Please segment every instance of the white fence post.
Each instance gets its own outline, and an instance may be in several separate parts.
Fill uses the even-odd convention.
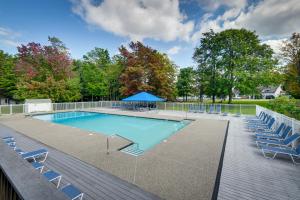
[[[12,104],[10,104],[10,114],[12,114]]]

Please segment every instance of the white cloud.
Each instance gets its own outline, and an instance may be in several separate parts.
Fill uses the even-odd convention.
[[[106,31],[111,32],[117,35],[128,37],[132,40],[141,40],[148,38],[165,41],[173,41],[178,39],[182,40],[189,41],[191,35],[194,30],[194,21],[185,21],[186,16],[185,16],[180,12],[178,0],[125,0],[105,0],[97,5],[93,4],[90,0],[83,0],[75,1],[73,0],[73,12],[81,16],[87,23],[101,28]]]
[[[0,27],[0,43],[6,46],[15,47],[19,46],[20,44],[21,43],[16,40],[16,37],[17,39],[20,35],[21,34],[10,29],[2,27]]]
[[[227,7],[233,8],[231,7],[236,7],[240,8],[245,6],[246,3],[247,5],[247,0],[196,0],[199,4],[202,7],[207,10],[211,11],[216,9],[222,5],[229,6]]]
[[[182,48],[179,46],[175,46],[171,48],[167,51],[167,54],[171,56],[172,55],[178,54],[179,52]]]
[[[20,43],[16,41],[8,39],[1,39],[0,42],[1,43],[7,46],[9,46],[16,47],[20,45]]]
[[[210,29],[214,29],[215,31],[219,31],[230,28],[246,28],[251,30],[255,30],[264,40],[285,38],[289,36],[294,32],[300,32],[300,4],[298,0],[264,0],[255,5],[247,5],[247,3],[240,1],[240,3],[230,7],[225,13],[213,19],[213,13],[209,13],[201,20],[199,24],[199,28],[193,36],[194,41],[198,40],[202,35],[202,33],[207,31]]]
[[[281,46],[282,48],[283,41],[287,40],[285,39],[276,39],[272,40],[267,40],[262,43],[265,44],[266,44],[270,46],[274,51],[274,52],[276,55],[280,55],[281,51]]]

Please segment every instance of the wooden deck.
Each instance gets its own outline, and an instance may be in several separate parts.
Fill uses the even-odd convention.
[[[1,137],[10,135],[15,137],[18,147],[26,151],[29,151],[41,148],[47,148],[49,151],[49,155],[45,163],[46,170],[50,169],[62,174],[62,180],[61,184],[64,185],[68,183],[72,183],[81,190],[84,194],[84,200],[89,200],[108,199],[112,200],[127,199],[146,200],[155,199],[160,199],[157,196],[147,192],[134,185],[123,180],[117,177],[96,168],[73,157],[63,153],[29,138],[10,129],[0,125],[0,135]]]
[[[281,157],[274,160],[264,158],[260,150],[256,146],[254,140],[253,133],[246,131],[242,118],[237,118],[231,117],[225,152],[223,166],[220,183],[218,197],[219,200],[239,200],[243,199],[282,200],[300,200],[300,166],[292,164],[292,161],[287,157]]]

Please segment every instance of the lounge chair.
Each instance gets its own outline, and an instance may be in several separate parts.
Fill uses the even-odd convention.
[[[63,192],[68,198],[69,196],[69,199],[73,200],[77,199],[82,200],[83,196],[83,193],[81,191],[71,184],[69,184],[67,185],[60,190]]]
[[[291,132],[292,128],[293,127],[288,126],[284,129],[282,130],[284,131],[279,130],[281,131],[278,131],[280,127],[277,129],[275,133],[277,134],[256,134],[257,139],[258,138],[261,138],[275,140],[284,140],[288,135]]]
[[[258,131],[258,134],[257,132],[256,136],[265,135],[277,135],[281,133],[283,129],[284,131],[286,127],[284,123],[281,123],[279,127],[274,131],[268,130],[270,131]]]
[[[56,184],[57,189],[59,187],[62,176],[56,172],[55,172],[51,170],[48,171],[43,174],[46,179],[50,182],[54,183],[55,185],[54,181],[57,181],[57,186]]]
[[[220,114],[221,112],[221,105],[217,105],[216,108],[216,114]]]
[[[268,131],[272,131],[272,126],[274,125],[275,121],[275,119],[273,118],[267,123],[269,124],[260,125],[252,127],[248,127],[249,129],[255,132],[259,132],[262,131],[260,132]]]
[[[4,143],[9,144],[15,145],[17,143],[13,140],[4,140]]]
[[[40,173],[42,173],[44,166],[42,163],[37,162],[33,162],[31,163],[34,168],[35,169],[40,171]]]
[[[26,153],[26,152],[19,148],[15,148],[17,149],[14,149],[17,153],[21,155],[22,154]]]
[[[10,136],[5,136],[7,137],[3,137],[2,140],[6,141],[7,140],[14,140],[14,137]]]
[[[300,164],[300,163],[296,162],[294,158],[295,157],[300,158],[300,143],[297,148],[292,148],[288,147],[284,148],[274,147],[266,146],[262,147],[262,152],[264,156],[264,157],[268,158],[272,158],[273,159],[279,154],[289,155],[291,158],[294,164]],[[274,154],[271,157],[266,155],[269,154]]]
[[[247,126],[253,126],[259,124],[267,124],[268,122],[271,118],[271,116],[267,114],[264,114],[261,118],[261,119],[254,120],[246,122]]]
[[[41,161],[39,162],[44,162],[46,160],[48,153],[49,152],[45,149],[40,149],[38,150],[29,152],[22,154],[21,153],[22,158],[26,159],[27,160],[32,159],[36,162],[37,162],[36,158],[37,159],[41,157],[44,156],[44,159]]]
[[[274,146],[286,147],[290,145],[291,143],[295,141],[299,138],[300,138],[300,134],[296,133],[292,135],[283,140],[277,140],[261,139],[257,139],[256,142],[257,146],[260,147],[259,143],[260,144],[265,144],[267,146],[271,145],[271,146],[275,145]]]
[[[210,105],[210,109],[208,113],[211,114],[215,113],[214,112],[214,105]]]
[[[15,150],[16,148],[16,143],[7,143],[8,146]]]
[[[202,105],[199,105],[199,111],[197,112],[201,113],[205,113],[206,109],[205,105],[204,104],[200,104]]]

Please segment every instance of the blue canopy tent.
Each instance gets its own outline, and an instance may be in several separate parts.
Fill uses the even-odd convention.
[[[158,97],[147,92],[140,92],[136,94],[135,94],[124,99],[122,99],[122,101],[127,102],[129,102],[131,106],[130,106],[126,108],[139,109],[143,107],[147,107],[149,109],[155,106],[156,108],[156,102],[161,102],[165,101],[165,99]]]

